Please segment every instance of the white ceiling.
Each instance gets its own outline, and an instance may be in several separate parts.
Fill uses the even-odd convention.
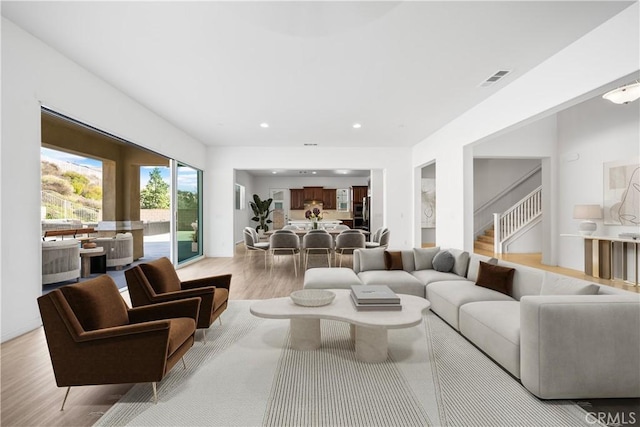
[[[174,2],[94,2],[22,2],[2,1],[2,15],[196,138],[208,145],[295,146],[311,143],[326,147],[412,146],[424,138],[628,6],[633,2],[602,1],[392,2]],[[491,88],[478,87],[484,80],[502,68],[514,71]],[[359,130],[351,126],[356,122],[363,124]],[[268,121],[268,130],[258,126]]]

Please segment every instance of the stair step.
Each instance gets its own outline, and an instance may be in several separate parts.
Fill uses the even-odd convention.
[[[486,230],[485,230],[484,234],[487,236],[490,236],[492,238],[494,237],[495,233],[493,228],[490,229]]]
[[[477,241],[486,243],[491,244],[493,245],[494,241],[494,237],[492,236],[481,235],[477,237]]]
[[[492,252],[494,251],[494,245],[492,244],[476,241],[474,244],[474,249],[477,249],[485,251]]]

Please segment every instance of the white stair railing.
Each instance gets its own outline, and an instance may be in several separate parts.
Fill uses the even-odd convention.
[[[542,187],[540,186],[522,199],[504,213],[494,213],[494,253],[502,253],[503,243],[542,214]]]

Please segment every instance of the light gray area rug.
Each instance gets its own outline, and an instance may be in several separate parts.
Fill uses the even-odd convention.
[[[101,426],[439,426],[592,426],[585,418],[586,412],[569,401],[542,401],[534,397],[514,379],[435,315],[426,313],[423,324],[412,328],[389,331],[390,357],[385,363],[369,364],[356,361],[347,323],[322,321],[322,349],[315,351],[295,351],[288,348],[288,321],[259,319],[249,313],[250,301],[232,301],[223,317],[224,325],[215,324],[209,329],[207,345],[198,341],[185,357],[187,369],[178,364],[158,386],[158,404],[153,404],[151,384],[137,384],[94,425]]]

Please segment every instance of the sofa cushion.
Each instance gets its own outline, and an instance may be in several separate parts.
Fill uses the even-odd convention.
[[[522,296],[531,295],[539,295],[544,278],[545,272],[542,270],[499,260],[498,265],[515,269],[515,273],[513,279],[513,285],[511,295],[515,300],[520,300]]]
[[[447,249],[453,255],[454,259],[454,263],[453,267],[451,271],[458,275],[462,277],[466,277],[469,261],[469,253],[458,249]]]
[[[384,250],[384,256],[385,268],[388,270],[403,270],[403,266],[402,253],[399,251],[388,251]]]
[[[435,270],[431,269],[429,270],[423,270],[413,271],[411,274],[415,277],[422,283],[426,285],[433,282],[442,281],[459,280],[464,279],[459,276],[451,272],[442,272]]]
[[[358,273],[358,277],[364,285],[385,285],[387,286],[396,293],[414,295],[424,298],[425,296],[424,286],[421,282],[408,272],[401,270],[383,270],[381,271],[366,271]]]
[[[568,277],[564,277],[557,275],[546,275],[543,282],[540,295],[594,295],[598,294],[600,287],[595,284],[586,283],[586,282]]]
[[[360,271],[381,270],[385,270],[384,249],[369,249],[365,250],[359,250]]]
[[[438,271],[443,272],[450,272],[454,265],[455,261],[454,257],[448,250],[443,250],[436,253],[432,261],[433,268]]]
[[[476,283],[476,285],[494,290],[510,296],[512,294],[513,278],[515,273],[515,269],[491,264],[480,261],[478,276]]]
[[[520,379],[520,303],[516,301],[487,301],[483,302],[474,302],[463,305],[460,309],[459,316],[459,323],[460,331],[463,335],[516,377]]]
[[[327,268],[323,267],[306,270],[304,277],[304,283],[303,287],[306,289],[350,289],[352,285],[362,285],[362,283],[354,271],[349,268]]]
[[[471,302],[486,301],[513,301],[513,298],[499,292],[479,286],[475,286],[474,282],[466,280],[459,280],[455,281],[434,282],[426,286],[426,297],[431,303],[431,310],[437,314],[458,331],[459,329],[459,319],[458,321],[459,308],[463,305]]]
[[[111,277],[106,275],[102,275],[87,282],[71,285],[63,286],[60,289],[68,303],[84,330],[88,331],[125,325],[129,323],[128,312],[127,307]]]
[[[415,263],[415,270],[420,270],[433,269],[433,265],[432,262],[435,255],[440,251],[440,247],[435,247],[431,248],[414,248],[413,251]]]

